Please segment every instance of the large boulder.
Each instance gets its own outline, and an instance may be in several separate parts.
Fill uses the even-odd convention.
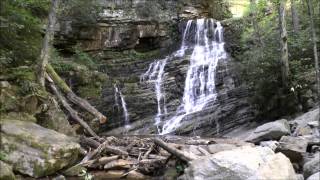
[[[301,162],[305,153],[307,152],[308,140],[302,137],[283,136],[280,140],[279,143],[281,144],[277,147],[276,151],[279,152],[281,152],[287,156],[292,162]]]
[[[287,120],[283,119],[267,123],[260,126],[255,129],[246,139],[248,141],[254,142],[255,143],[266,140],[279,140],[282,136],[291,134],[290,133],[290,127]]]
[[[233,144],[210,144],[209,146],[208,144],[208,149],[209,153],[213,154],[216,153],[223,151],[230,150],[237,148],[237,146]]]
[[[0,161],[0,180],[14,180],[15,178],[15,176],[12,170],[12,167],[2,161]]]
[[[304,177],[307,178],[313,174],[315,174],[315,173],[320,171],[320,153],[316,153],[318,154],[315,154],[313,158],[309,161],[305,163],[303,167]]]
[[[319,125],[319,123],[317,123],[319,120],[319,108],[310,111],[300,116],[299,116],[290,122],[291,124],[295,124],[295,126],[296,126],[293,134],[297,136],[302,135],[300,136],[307,135],[319,135],[319,129],[318,131]]]
[[[320,180],[320,171],[316,173],[307,178],[307,180]]]
[[[15,171],[27,175],[34,177],[40,177],[52,174],[61,169],[73,163],[77,160],[80,150],[80,146],[75,139],[59,133],[55,131],[44,128],[32,122],[12,120],[4,120],[0,121],[1,129],[0,136],[1,134],[1,148],[0,153],[4,155],[4,161],[11,165]]]
[[[293,168],[291,164],[289,159],[285,157],[282,153],[275,154],[270,148],[266,147],[255,147],[246,146],[232,150],[219,152],[215,154],[194,160],[190,164],[190,166],[185,170],[185,174],[179,179],[194,180],[212,179],[219,180],[230,179],[245,180],[250,179],[255,180],[257,179],[262,180],[273,179],[286,180],[288,179],[293,180],[297,179]]]
[[[76,133],[70,124],[68,120],[68,118],[64,113],[59,107],[59,105],[55,99],[54,98],[50,98],[45,102],[47,109],[36,115],[38,121],[37,123],[43,127],[54,130],[60,133],[71,136],[75,136]]]

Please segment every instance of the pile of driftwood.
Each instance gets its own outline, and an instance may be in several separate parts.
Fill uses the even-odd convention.
[[[112,179],[122,178],[131,179],[148,179],[152,177],[160,175],[159,172],[166,168],[168,162],[177,161],[186,163],[201,156],[204,156],[210,154],[204,147],[223,142],[238,145],[244,145],[239,142],[226,142],[229,140],[223,139],[215,139],[211,138],[209,139],[193,138],[174,136],[151,136],[147,137],[131,136],[119,137],[109,136],[111,137],[99,138],[94,138],[82,137],[80,142],[83,148],[87,151],[86,155],[80,163],[81,166],[85,167],[96,176],[100,175],[104,177],[109,177]],[[195,154],[185,149],[192,146],[195,147],[200,154]]]
[[[150,178],[149,175],[154,176],[157,171],[164,168],[174,153],[178,157],[184,160],[191,160],[191,159],[175,148],[165,142],[159,138],[154,137],[144,138],[140,138],[135,136],[131,136],[118,138],[111,136],[112,137],[100,138],[93,138],[81,137],[81,146],[87,150],[87,154],[80,163],[83,166],[92,170],[104,170],[104,175],[107,175],[112,178],[144,179]]]

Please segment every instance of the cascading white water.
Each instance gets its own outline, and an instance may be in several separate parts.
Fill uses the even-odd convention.
[[[193,21],[189,20],[183,34],[183,40],[180,49],[174,53],[170,56],[168,56],[164,59],[158,60],[150,64],[148,70],[141,76],[140,80],[141,82],[146,81],[153,81],[153,82],[155,86],[155,91],[157,99],[157,114],[155,118],[155,123],[153,123],[157,126],[159,134],[161,131],[158,126],[161,122],[161,117],[167,113],[165,94],[163,90],[162,91],[162,87],[164,75],[164,70],[166,65],[168,61],[174,57],[180,57],[184,56],[187,46],[186,41],[188,33]]]
[[[188,20],[186,27],[183,34],[182,44],[181,45],[180,50],[177,51],[177,55],[180,57],[184,56],[185,54],[185,50],[187,49],[186,42],[187,36],[190,28],[192,24],[193,20]]]
[[[214,21],[205,19],[197,19],[196,22],[196,32],[194,38],[195,43],[192,54],[190,60],[190,64],[187,73],[185,84],[183,99],[182,103],[178,109],[176,115],[164,123],[161,134],[166,134],[174,131],[180,126],[181,122],[186,115],[202,110],[208,102],[211,102],[215,100],[217,96],[215,88],[215,74],[217,65],[219,60],[226,58],[226,53],[224,49],[223,32],[223,28],[220,22],[216,22],[216,28],[214,28]],[[186,44],[186,36],[188,35],[191,24],[189,20],[184,33],[182,44],[184,55]]]
[[[114,93],[115,99],[115,105],[119,107],[119,103],[118,99],[120,98],[123,111],[123,114],[125,122],[125,128],[129,128],[130,127],[129,123],[130,124],[128,111],[127,109],[127,105],[125,101],[124,97],[122,93],[119,89],[116,84],[114,84],[115,94]]]
[[[155,124],[157,127],[160,134],[166,134],[174,131],[180,126],[183,119],[186,115],[200,111],[210,102],[215,101],[217,96],[215,88],[215,74],[218,61],[226,58],[226,53],[224,49],[223,32],[223,28],[220,22],[215,23],[213,19],[199,19],[195,20],[189,20],[183,33],[182,43],[180,49],[176,52],[162,60],[158,60],[150,64],[149,68],[141,77],[141,81],[150,81],[154,83],[157,100],[158,110],[155,119]],[[185,55],[186,50],[193,46],[192,52],[185,82],[183,101],[176,111],[176,115],[168,120],[163,120],[164,123],[161,131],[158,126],[161,122],[161,116],[166,114],[165,93],[162,88],[164,76],[164,70],[167,63],[169,61],[174,57],[181,57]],[[195,21],[195,32],[191,30]],[[219,130],[219,124],[215,121],[217,128],[217,133]]]
[[[146,81],[146,80],[154,82],[156,95],[157,99],[157,114],[155,118],[155,125],[157,125],[158,126],[161,121],[161,116],[167,113],[167,110],[165,100],[165,95],[163,91],[162,90],[162,85],[164,73],[164,69],[166,64],[169,57],[167,57],[167,58],[153,62],[154,63],[151,63],[146,73],[144,73],[141,77],[141,81]]]

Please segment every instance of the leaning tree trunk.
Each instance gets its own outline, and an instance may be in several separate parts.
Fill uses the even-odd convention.
[[[286,22],[286,18],[285,20],[286,14],[285,6],[286,4],[286,0],[280,0],[279,5],[279,20],[280,38],[281,57],[281,65],[282,79],[282,83],[284,87],[287,87],[288,85],[289,70],[288,53],[287,37]]]
[[[291,12],[293,27],[294,32],[297,33],[299,32],[300,28],[298,11],[297,10],[296,4],[296,0],[291,0]]]
[[[317,40],[316,31],[314,25],[314,12],[313,7],[311,1],[312,0],[307,0],[308,11],[310,22],[312,37],[313,45],[314,55],[315,65],[316,75],[317,87],[317,91],[319,107],[320,109],[320,77],[319,64],[317,48]],[[320,116],[319,119],[320,121]]]
[[[56,21],[56,11],[58,7],[58,0],[52,0],[51,2],[51,6],[49,14],[48,22],[44,39],[43,38],[43,42],[40,57],[40,61],[38,67],[38,71],[37,76],[39,84],[44,88],[45,86],[45,76],[46,66],[48,63],[50,56],[50,47],[54,37],[54,28]]]
[[[91,128],[83,119],[79,117],[78,113],[71,107],[63,96],[59,91],[58,89],[48,75],[47,78],[49,82],[49,86],[53,92],[57,97],[60,102],[64,108],[68,111],[71,118],[76,121],[93,137],[98,137],[98,136]]]
[[[99,120],[101,124],[105,123],[107,120],[107,118],[95,108],[88,102],[86,100],[79,97],[75,94],[74,93],[64,81],[64,80],[61,79],[59,75],[58,75],[50,64],[47,64],[46,69],[47,73],[49,74],[52,79],[57,85],[66,95],[69,100],[73,103],[79,106],[83,109],[87,111],[93,115]]]

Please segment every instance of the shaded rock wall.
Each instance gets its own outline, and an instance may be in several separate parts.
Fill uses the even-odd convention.
[[[106,126],[101,128],[102,132],[113,134],[125,133],[124,124],[123,110],[115,105],[114,92],[115,94],[114,84],[116,83],[124,96],[128,109],[131,126],[131,133],[142,134],[157,133],[156,128],[153,124],[157,109],[157,101],[153,83],[140,82],[140,77],[154,60],[163,58],[179,47],[181,35],[187,19],[193,19],[203,17],[214,17],[225,13],[218,11],[211,13],[212,8],[219,9],[219,3],[208,4],[210,0],[205,0],[198,1],[194,0],[186,1],[164,0],[159,1],[127,0],[116,1],[106,0],[100,3],[105,9],[98,23],[93,25],[81,25],[73,24],[71,20],[61,21],[56,41],[56,47],[67,50],[76,43],[80,43],[85,50],[100,58],[99,71],[106,73],[109,78],[103,89],[101,98],[92,102],[101,111],[109,117],[109,121]],[[248,92],[240,82],[236,69],[237,65],[229,57],[228,61],[220,62],[216,78],[218,93],[218,100],[208,105],[205,110],[189,116],[188,121],[184,122],[182,127],[176,131],[180,134],[186,134],[209,135],[217,133],[217,121],[219,125],[219,133],[229,130],[252,119],[253,113],[247,100]],[[189,62],[188,57],[181,59],[173,59],[166,65],[163,85],[166,96],[168,116],[172,116],[181,102],[186,74]],[[226,36],[232,33],[230,28],[226,28]],[[221,2],[220,0],[211,0]],[[231,40],[226,37],[227,41]]]

